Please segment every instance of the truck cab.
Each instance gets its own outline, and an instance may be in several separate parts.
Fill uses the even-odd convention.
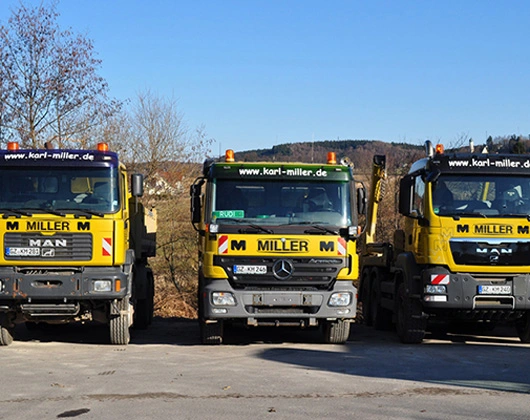
[[[348,339],[350,323],[356,315],[356,289],[353,284],[358,275],[358,259],[356,251],[356,241],[358,233],[358,199],[351,165],[338,165],[334,157],[325,164],[268,163],[234,162],[233,152],[229,151],[224,162],[205,161],[202,175],[191,188],[192,204],[192,221],[199,234],[199,319],[203,343],[222,344],[225,325],[237,323],[247,326],[269,326],[322,327],[327,342],[344,342]]]
[[[399,211],[405,217],[403,228],[394,232],[394,242],[386,244],[367,243],[364,257],[361,298],[368,322],[380,328],[394,321],[400,337],[404,342],[420,342],[423,338],[428,324],[469,323],[484,327],[493,327],[499,322],[513,321],[522,341],[529,341],[530,281],[530,262],[527,256],[530,249],[530,159],[524,155],[495,155],[475,153],[445,153],[439,146],[425,158],[413,163],[409,172],[400,182]]]

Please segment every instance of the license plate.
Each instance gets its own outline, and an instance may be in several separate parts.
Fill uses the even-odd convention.
[[[39,256],[40,254],[40,248],[30,247],[10,247],[5,249],[6,256]]]
[[[259,274],[259,275],[268,273],[267,272],[267,268],[266,266],[256,265],[234,265],[233,270],[234,274]]]
[[[511,294],[511,286],[509,285],[479,285],[478,288],[478,294],[495,295],[507,295]]]

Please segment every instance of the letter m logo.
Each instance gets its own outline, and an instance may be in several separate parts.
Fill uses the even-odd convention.
[[[246,250],[246,241],[244,240],[239,241],[233,240],[231,242],[231,250]]]
[[[6,225],[6,230],[18,230],[19,228],[19,223],[18,221],[12,222],[13,221],[8,221]]]
[[[529,226],[518,226],[518,234],[529,234]]]
[[[334,243],[333,241],[327,242],[321,241],[320,244],[320,251],[324,251],[333,252],[334,250]]]
[[[90,230],[90,222],[78,222],[78,230]]]
[[[457,232],[464,233],[469,233],[469,225],[457,225]]]

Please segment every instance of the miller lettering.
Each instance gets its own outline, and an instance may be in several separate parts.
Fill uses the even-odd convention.
[[[65,231],[69,230],[69,221],[28,221],[26,228],[29,231]]]
[[[475,229],[474,233],[481,234],[490,234],[494,235],[501,234],[513,234],[513,227],[509,225],[491,224],[486,225],[475,225]]]
[[[308,252],[308,241],[302,240],[286,240],[269,239],[265,240],[258,240],[258,252],[270,252],[285,253],[304,252]]]

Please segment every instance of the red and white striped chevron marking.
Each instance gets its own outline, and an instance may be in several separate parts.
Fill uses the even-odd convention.
[[[112,254],[112,238],[103,238],[102,241],[102,255],[105,256],[111,256]]]
[[[226,254],[228,251],[228,237],[227,235],[223,235],[219,237],[218,244],[218,250],[219,254]]]
[[[345,254],[346,256],[346,240],[343,238],[338,238],[338,245],[337,249],[338,255],[344,256]]]
[[[431,275],[431,284],[437,285],[444,284],[449,284],[450,280],[450,278],[449,274],[438,274],[436,275]]]

